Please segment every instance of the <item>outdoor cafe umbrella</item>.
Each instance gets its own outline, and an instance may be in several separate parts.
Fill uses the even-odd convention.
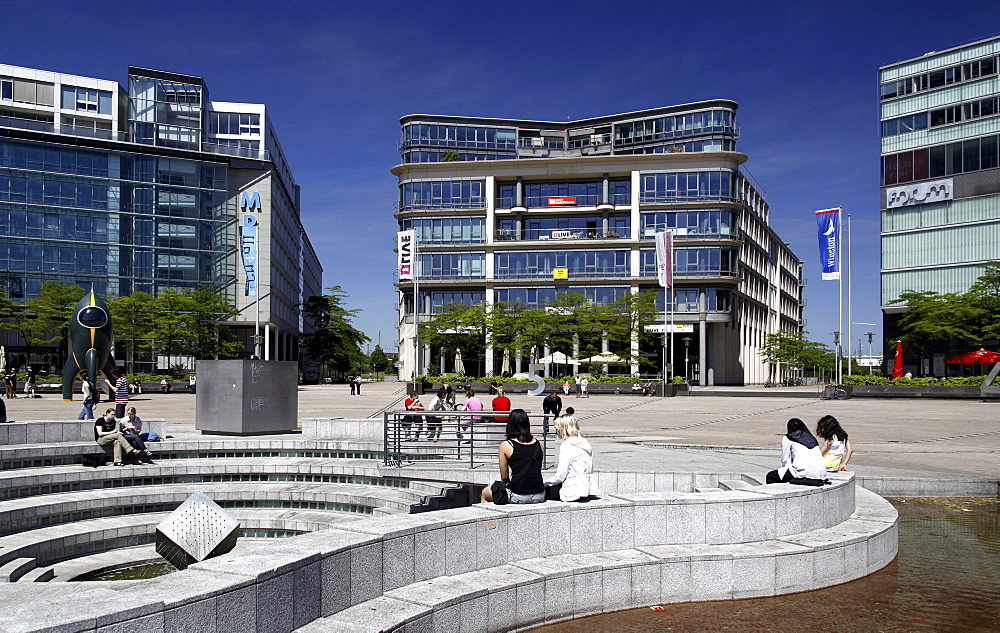
[[[554,351],[549,355],[538,359],[538,362],[544,364],[554,364],[561,365],[573,362],[573,360],[563,353],[558,351]]]
[[[595,363],[618,364],[624,363],[623,359],[617,355],[610,352],[602,352],[602,353],[582,360],[584,362]]]
[[[464,375],[465,369],[463,360],[461,356],[461,351],[459,347],[456,351],[454,368],[454,372],[460,375]]]
[[[1000,353],[983,349],[957,355],[945,358],[945,362],[951,364],[980,363],[993,363],[1000,362]]]
[[[894,378],[898,378],[903,376],[903,357],[902,342],[897,340],[896,350],[891,377]]]
[[[6,360],[5,347],[0,345],[0,374],[6,370]]]
[[[504,349],[503,354],[502,362],[502,366],[501,370],[503,374],[509,374],[511,371],[511,366],[510,349]]]

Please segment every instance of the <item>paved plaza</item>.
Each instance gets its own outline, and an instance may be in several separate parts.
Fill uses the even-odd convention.
[[[760,388],[696,388],[697,394],[672,398],[648,398],[632,395],[594,395],[589,398],[563,397],[564,406],[574,406],[585,435],[595,443],[597,468],[631,468],[647,470],[686,469],[695,463],[741,462],[749,467],[776,468],[781,437],[788,417],[799,417],[812,427],[820,416],[834,414],[851,437],[855,453],[850,466],[862,476],[928,477],[969,476],[1000,480],[1000,404],[969,400],[900,399],[855,399],[829,402],[819,398],[815,387],[764,390]],[[333,417],[352,419],[379,417],[382,411],[402,408],[403,383],[365,383],[360,396],[351,396],[348,385],[307,385],[299,388],[298,418]],[[146,393],[131,396],[141,418],[166,418],[172,437],[191,439],[199,434],[194,428],[195,396],[185,392],[166,394]],[[76,418],[80,401],[65,402],[55,393],[40,398],[7,400],[9,418],[16,420]],[[541,408],[541,398],[514,393],[512,405],[537,413]],[[101,412],[107,405],[103,402],[94,408]]]

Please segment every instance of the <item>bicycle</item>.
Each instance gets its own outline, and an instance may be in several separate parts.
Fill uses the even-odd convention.
[[[841,387],[831,386],[827,386],[821,394],[821,398],[825,400],[835,399],[838,400],[845,400],[848,396],[847,391]]]
[[[763,387],[768,388],[774,387],[776,385],[775,384],[772,380],[768,379],[764,381],[763,386]]]

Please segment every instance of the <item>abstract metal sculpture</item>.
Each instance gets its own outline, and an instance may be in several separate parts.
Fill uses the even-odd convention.
[[[65,364],[62,382],[64,400],[73,400],[73,383],[81,371],[86,370],[88,380],[93,386],[97,383],[99,371],[103,371],[110,380],[117,365],[111,352],[113,333],[112,321],[107,304],[96,294],[92,287],[78,303],[70,319],[69,332],[71,354]]]
[[[191,564],[216,556],[227,553],[235,547],[238,537],[240,522],[231,516],[204,493],[196,492],[184,502],[156,527],[156,552],[179,569],[185,569]]]

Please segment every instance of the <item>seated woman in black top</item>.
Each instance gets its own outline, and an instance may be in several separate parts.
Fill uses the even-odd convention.
[[[515,409],[510,412],[506,426],[506,440],[499,445],[498,456],[501,480],[507,484],[510,503],[541,503],[545,501],[544,484],[541,471],[544,456],[540,443],[531,435],[529,417],[523,409]],[[493,501],[492,490],[488,487],[481,493],[481,502],[486,503]]]

